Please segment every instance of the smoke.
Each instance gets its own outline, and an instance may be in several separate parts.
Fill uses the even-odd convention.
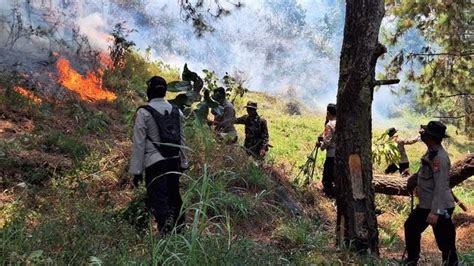
[[[345,6],[343,0],[282,0],[244,1],[244,6],[239,9],[232,9],[231,14],[211,22],[216,31],[197,37],[191,24],[182,20],[182,14],[176,0],[150,1],[135,1],[131,2],[114,0],[88,1],[38,0],[21,6],[24,17],[30,19],[34,25],[50,25],[59,20],[63,22],[55,33],[57,39],[71,39],[71,28],[78,27],[81,33],[88,37],[90,43],[94,48],[103,50],[107,48],[109,34],[116,23],[126,21],[129,28],[137,30],[128,37],[142,50],[151,47],[153,57],[173,66],[181,68],[186,62],[191,70],[199,72],[203,69],[214,70],[221,78],[226,72],[233,73],[239,71],[247,78],[246,85],[252,90],[284,95],[290,89],[311,108],[323,110],[328,103],[336,101],[340,49],[342,43]],[[374,110],[374,120],[382,120],[388,116],[387,102],[400,100],[383,89],[375,93]],[[0,22],[9,19],[8,13],[17,1],[0,0],[2,4],[0,15]],[[5,42],[7,34],[0,32],[0,45]]]
[[[93,47],[102,51],[106,51],[109,45],[109,43],[112,37],[107,33],[108,27],[107,29],[106,23],[103,19],[100,13],[94,13],[84,17],[78,18],[77,22],[80,32],[86,36]]]

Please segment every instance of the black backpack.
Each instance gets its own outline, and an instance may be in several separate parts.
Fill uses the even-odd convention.
[[[147,139],[148,139],[152,142],[156,149],[160,152],[162,156],[166,158],[178,156],[180,151],[180,148],[172,145],[181,145],[181,138],[180,119],[179,108],[173,104],[172,107],[171,114],[166,111],[162,116],[157,110],[152,107],[148,105],[144,105],[139,107],[138,109],[142,108],[146,110],[151,114],[155,121],[157,125],[159,133],[160,141],[160,145],[153,140],[147,135]]]

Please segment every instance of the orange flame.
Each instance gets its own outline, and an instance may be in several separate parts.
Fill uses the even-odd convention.
[[[42,103],[42,99],[39,97],[35,95],[30,91],[24,88],[19,86],[15,86],[14,88],[15,92],[16,92],[25,97],[30,99],[31,100],[35,103],[39,104]]]
[[[117,98],[115,94],[111,92],[107,91],[102,88],[102,83],[100,78],[93,73],[89,71],[84,77],[80,74],[70,66],[70,62],[66,59],[62,57],[60,57],[57,62],[57,68],[59,72],[59,83],[68,89],[78,94],[82,100],[91,101],[89,102],[104,100],[111,101]]]

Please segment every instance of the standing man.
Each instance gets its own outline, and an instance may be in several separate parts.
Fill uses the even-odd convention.
[[[265,155],[268,150],[269,135],[266,120],[260,117],[257,112],[258,107],[256,102],[249,101],[246,106],[247,115],[240,117],[235,120],[235,124],[245,124],[245,137],[244,146],[247,150],[248,154],[259,160],[264,158]]]
[[[167,91],[167,83],[162,77],[154,76],[148,82],[147,96],[149,103],[141,107],[137,111],[133,134],[133,145],[129,172],[134,176],[133,183],[136,188],[142,180],[143,172],[145,176],[145,181],[147,192],[147,206],[153,215],[158,224],[158,228],[161,235],[169,234],[176,222],[180,223],[184,222],[184,216],[180,215],[182,201],[179,190],[179,179],[180,175],[176,173],[188,168],[188,163],[183,149],[165,144],[185,146],[183,115],[179,109],[164,99]]]
[[[212,99],[213,97],[221,105],[222,109],[222,113],[214,113],[214,120],[210,123],[214,125],[219,137],[223,139],[226,144],[232,144],[236,143],[238,138],[236,130],[234,124],[236,118],[234,106],[227,100],[225,88],[221,87],[216,89],[215,88]]]
[[[335,134],[337,109],[336,104],[329,103],[327,107],[327,112],[325,128],[323,132],[318,139],[317,147],[321,147],[321,150],[326,150],[326,159],[324,165],[323,175],[322,182],[323,186],[323,190],[327,197],[335,197],[336,192],[335,190],[334,169],[335,147],[335,142],[334,138]]]
[[[390,164],[385,170],[385,174],[389,174],[393,173],[397,171],[404,176],[409,176],[409,160],[405,149],[405,145],[411,145],[416,143],[421,140],[419,135],[413,138],[409,139],[405,139],[401,138],[395,133],[399,132],[393,127],[386,130],[389,137],[389,141],[394,141],[397,145],[398,149],[400,153],[400,161],[398,166],[394,163]]]
[[[420,251],[420,241],[422,232],[426,229],[428,225],[432,226],[437,244],[442,253],[442,257],[443,265],[457,265],[458,261],[455,244],[455,228],[451,219],[455,204],[452,192],[449,186],[449,178],[450,160],[448,154],[441,144],[443,138],[449,137],[446,134],[446,126],[438,121],[431,121],[426,125],[422,125],[420,130],[421,140],[424,142],[428,149],[421,161],[421,166],[418,172],[417,185],[416,189],[419,199],[419,204],[410,214],[404,225],[405,233],[406,248],[408,257],[406,261],[407,265],[416,265],[419,259]]]

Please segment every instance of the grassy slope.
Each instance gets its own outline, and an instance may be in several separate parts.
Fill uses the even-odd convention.
[[[153,224],[140,206],[144,190],[131,190],[126,184],[128,176],[126,168],[130,146],[128,135],[131,110],[140,103],[137,97],[126,94],[115,104],[90,105],[75,101],[58,106],[47,104],[37,106],[16,96],[8,96],[2,89],[2,150],[1,162],[3,166],[1,215],[2,219],[2,250],[1,263],[83,263],[100,261],[106,264],[156,263],[219,264],[224,261],[230,264],[293,263],[318,263],[338,260],[347,262],[357,260],[349,253],[334,249],[331,224],[331,204],[314,192],[296,193],[294,197],[301,200],[306,213],[301,217],[293,217],[275,201],[275,192],[279,186],[265,171],[255,166],[240,149],[221,145],[212,140],[208,131],[188,127],[187,134],[192,152],[193,169],[182,180],[188,225],[183,235],[175,235],[167,239],[155,239]],[[302,117],[286,115],[286,104],[282,99],[259,93],[250,93],[236,103],[239,115],[244,112],[242,105],[249,99],[257,101],[261,108],[260,114],[268,120],[272,147],[268,158],[279,168],[281,164],[293,176],[313,147],[315,139],[322,129],[324,117],[304,109]],[[383,248],[399,251],[401,242],[396,233],[408,207],[405,199],[383,197],[378,204],[385,210],[393,210],[397,216],[381,229]],[[412,161],[423,153],[423,145],[417,144],[407,149]],[[449,146],[449,150],[455,157],[468,147],[462,144]],[[27,154],[41,154],[24,163],[18,151],[23,151]],[[324,154],[319,154],[317,176],[320,177]],[[472,205],[472,192],[464,191],[462,197]],[[15,185],[22,181],[27,182],[27,188]],[[62,161],[56,164],[47,160],[52,155],[51,161]]]

